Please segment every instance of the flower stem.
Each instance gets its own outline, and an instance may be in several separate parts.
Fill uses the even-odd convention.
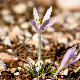
[[[59,67],[59,68],[53,76],[53,77],[57,77],[55,76],[61,71],[62,67]]]
[[[39,45],[39,49],[38,60],[38,72],[40,69],[40,64],[41,52],[41,33],[38,33]]]

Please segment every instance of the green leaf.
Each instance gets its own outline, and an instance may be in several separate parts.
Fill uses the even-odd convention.
[[[47,73],[48,71],[51,67],[52,63],[53,65],[53,60],[50,65],[48,67],[46,71]]]

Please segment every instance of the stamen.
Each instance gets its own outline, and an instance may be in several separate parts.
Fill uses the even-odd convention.
[[[74,60],[72,59],[68,62],[72,62]]]

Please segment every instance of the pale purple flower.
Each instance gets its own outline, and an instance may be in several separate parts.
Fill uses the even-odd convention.
[[[75,50],[77,46],[76,44],[75,46],[74,46],[68,50],[64,56],[64,57],[61,63],[61,67],[64,67],[70,65],[74,63],[78,60],[80,59],[80,54],[77,56],[76,56],[78,52],[79,51],[75,51]]]
[[[80,59],[80,54],[77,56],[76,56],[78,52],[79,51],[75,51],[75,50],[77,46],[76,44],[75,46],[74,46],[67,51],[66,54],[65,54],[60,66],[56,72],[53,76],[54,77],[60,72],[63,67],[68,66],[74,63],[78,60]]]
[[[52,6],[47,11],[42,21],[42,23],[40,23],[39,19],[41,19],[41,18],[39,18],[37,11],[35,7],[33,9],[34,20],[32,21],[29,18],[25,10],[25,12],[28,18],[32,24],[35,28],[37,32],[41,33],[43,30],[51,26],[57,21],[57,17],[56,18],[54,18],[54,20],[53,20],[49,23],[49,19],[52,11]],[[49,23],[49,24],[48,23]]]

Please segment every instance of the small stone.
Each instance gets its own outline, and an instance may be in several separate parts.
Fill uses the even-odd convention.
[[[14,16],[10,15],[5,15],[7,16],[3,16],[3,20],[9,23],[14,24],[15,23],[14,18]]]
[[[13,11],[18,14],[20,14],[24,13],[24,9],[25,11],[27,7],[25,3],[19,3],[19,4],[12,6]]]
[[[32,7],[33,9],[34,5],[34,1],[27,1],[27,6],[31,8]]]
[[[2,60],[0,60],[0,71],[4,71],[7,70],[7,66],[5,62]]]
[[[46,50],[50,50],[50,45],[47,45],[43,48]]]
[[[33,35],[29,32],[25,32],[25,36],[31,38],[32,36]]]
[[[69,30],[70,30],[74,29],[78,27],[78,24],[76,23],[72,24],[64,23],[63,26],[64,27]]]
[[[58,43],[68,44],[68,36],[66,35],[64,35],[57,38]]]
[[[22,67],[17,67],[20,72],[21,68]]]
[[[20,25],[22,29],[25,29],[29,28],[29,23],[27,22],[25,22]]]
[[[43,14],[45,12],[45,8],[41,6],[39,7],[38,8],[38,13]]]
[[[62,10],[75,11],[76,11],[80,10],[80,0],[56,0],[56,3],[58,7]]]
[[[76,32],[75,35],[76,39],[80,40],[80,32]]]
[[[0,59],[6,62],[17,61],[19,59],[16,57],[3,52],[1,52],[0,55]]]
[[[8,49],[7,51],[11,53],[12,53],[12,49]]]
[[[5,16],[10,14],[10,10],[6,9],[2,9],[1,11],[1,15],[4,16]]]
[[[50,27],[46,29],[48,32],[54,32],[55,31],[54,28]]]
[[[45,63],[51,63],[51,59],[45,59]]]
[[[21,61],[17,63],[20,65],[18,66],[23,66],[23,62]]]
[[[17,70],[17,69],[18,68],[13,68],[10,70],[12,74],[13,73]]]
[[[63,75],[66,75],[67,77],[68,73],[68,69],[64,69],[66,70],[60,72],[62,76]]]
[[[15,72],[17,73],[15,73],[13,74],[17,76],[20,75],[19,72]]]
[[[23,34],[23,31],[18,27],[20,26],[15,26],[9,34],[11,40],[14,40],[16,37],[17,35],[18,37]]]
[[[7,36],[3,42],[6,46],[7,45],[11,46],[11,41],[9,36]]]
[[[7,35],[6,31],[4,31],[0,26],[0,37],[1,39],[5,39],[6,34]]]

